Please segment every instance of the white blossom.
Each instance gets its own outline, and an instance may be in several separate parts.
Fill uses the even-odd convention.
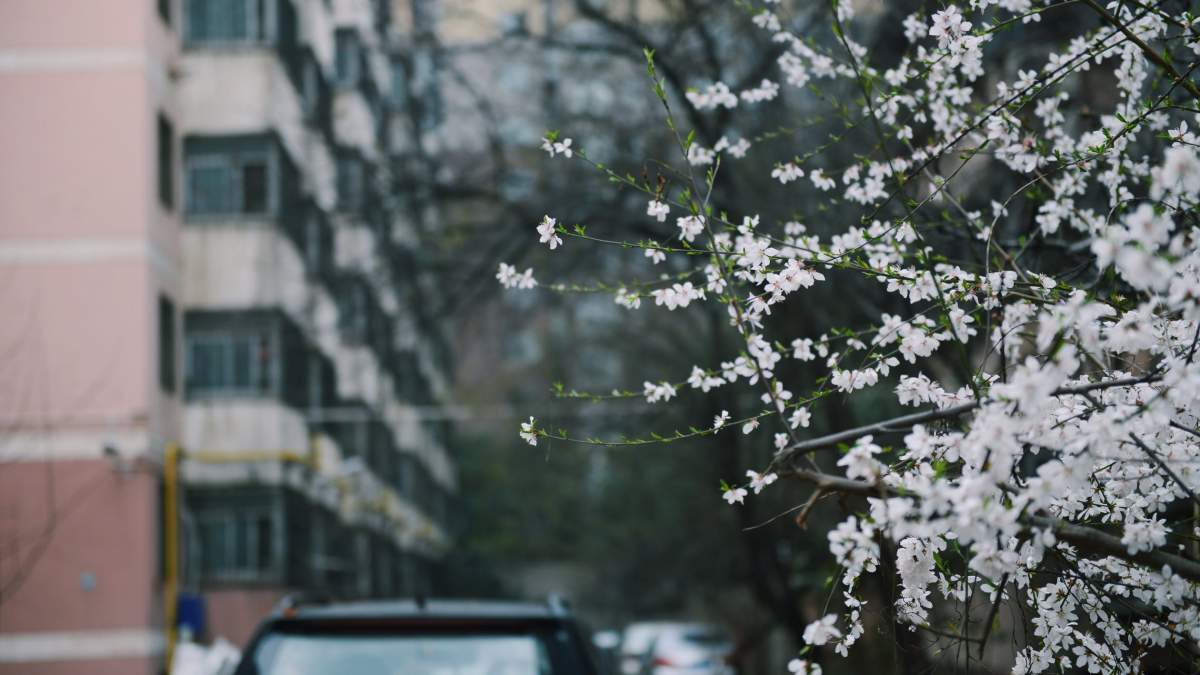
[[[677,218],[677,226],[680,231],[680,235],[683,240],[688,242],[692,242],[704,231],[704,222],[701,217],[692,215]]]
[[[825,644],[842,636],[842,632],[835,627],[837,616],[830,614],[817,621],[810,623],[805,629],[802,636],[805,643],[814,646],[820,646]]]
[[[552,250],[562,245],[562,239],[556,233],[556,220],[547,215],[540,224],[536,228],[540,236],[539,242],[548,244],[549,248]]]
[[[755,495],[759,494],[763,489],[776,481],[779,477],[774,473],[769,473],[761,474],[752,470],[748,470],[746,474],[750,480],[750,485]]]
[[[647,402],[652,404],[662,401],[668,401],[676,395],[676,388],[671,384],[667,382],[654,383],[647,381],[643,384],[644,390],[643,394]]]
[[[528,422],[521,423],[521,429],[518,435],[531,446],[537,446],[537,431],[535,427],[536,422],[535,418],[531,416]]]
[[[560,141],[554,140],[548,136],[543,139],[541,147],[552,157],[558,155],[562,155],[570,159],[573,155],[573,151],[571,148],[573,140],[569,138],[565,138]]]
[[[654,218],[659,222],[665,222],[666,218],[669,213],[670,209],[666,203],[656,200],[649,200],[647,210],[647,215]]]
[[[499,282],[506,288],[529,289],[533,288],[537,285],[537,281],[532,276],[533,273],[532,268],[528,268],[522,273],[518,273],[514,266],[504,263],[500,263],[496,277]]]
[[[737,96],[733,94],[726,84],[718,82],[708,86],[704,91],[688,91],[685,97],[699,110],[707,110],[719,107],[736,108],[738,101]]]

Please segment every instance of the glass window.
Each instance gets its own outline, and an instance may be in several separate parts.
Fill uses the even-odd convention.
[[[241,180],[242,196],[241,211],[245,213],[265,213],[268,209],[268,171],[265,159],[257,159],[244,163],[241,167]]]
[[[235,197],[235,182],[232,167],[218,160],[209,161],[197,160],[189,163],[189,199],[188,210],[193,213],[202,214],[230,213],[234,211]]]
[[[346,86],[356,86],[360,76],[361,57],[357,34],[351,29],[339,29],[336,33],[335,72],[338,84]]]
[[[173,127],[169,120],[160,113],[157,119],[157,168],[158,190],[159,199],[163,206],[169,210],[174,207],[174,136]]]
[[[231,388],[239,390],[248,390],[253,380],[251,371],[255,364],[251,356],[251,345],[249,340],[242,338],[235,338],[230,342],[232,362],[232,369],[230,373]]]
[[[251,532],[247,518],[234,515],[230,518],[232,525],[232,567],[238,570],[246,570],[253,569],[251,562],[252,550],[249,545]]]
[[[390,97],[393,105],[400,106],[405,104],[408,90],[407,72],[402,61],[396,60],[391,63],[391,86]]]
[[[189,213],[205,215],[228,214],[266,214],[272,212],[272,177],[278,174],[272,170],[268,154],[261,150],[247,151],[213,152],[195,152],[189,154],[187,165],[187,209]]]
[[[221,341],[193,340],[189,346],[188,389],[213,389],[221,387],[224,378],[224,366],[226,354],[227,344]]]
[[[258,569],[269,569],[273,563],[273,554],[274,548],[272,518],[268,515],[260,515],[255,521],[256,531],[254,537],[257,547],[255,553],[255,564]]]
[[[336,635],[275,633],[264,639],[254,653],[259,675],[315,675],[319,673],[355,673],[359,675],[412,675],[432,673],[485,673],[491,675],[546,675],[558,672],[576,672],[554,669],[544,640],[534,635],[352,635]]]
[[[315,213],[310,213],[305,222],[304,249],[305,258],[310,271],[314,273],[319,272],[323,266],[323,247],[320,217]]]
[[[201,568],[202,572],[211,572],[229,567],[228,559],[226,553],[226,524],[223,520],[213,519],[201,519],[198,523]]]
[[[310,59],[305,61],[302,73],[302,85],[303,101],[306,117],[310,120],[316,120],[319,116],[321,94],[319,66],[315,61]]]
[[[271,512],[260,508],[237,510],[223,509],[202,510],[197,516],[200,572],[208,578],[238,579],[259,577],[264,573],[270,572],[276,559],[274,535],[274,518]]]
[[[361,158],[352,153],[343,153],[337,157],[337,174],[338,204],[340,209],[346,211],[357,211],[362,209],[365,199],[365,179],[364,170]]]
[[[315,356],[310,356],[308,367],[308,405],[314,409],[318,409],[322,406],[323,400],[323,370],[321,360]]]
[[[255,367],[250,370],[254,377],[253,383],[255,387],[263,392],[270,389],[273,369],[271,343],[266,335],[259,335],[254,345],[256,361]]]
[[[169,392],[175,392],[176,374],[176,338],[175,323],[176,319],[174,306],[170,299],[165,296],[160,296],[158,303],[158,338],[159,360],[159,382],[162,389]]]
[[[366,339],[368,328],[368,300],[365,290],[362,285],[356,283],[343,286],[340,295],[338,309],[341,329],[345,332],[347,338],[353,341],[361,341]]]
[[[260,41],[266,38],[267,0],[186,0],[186,38],[191,43],[218,43]]]
[[[187,375],[186,386],[189,393],[234,393],[259,394],[271,391],[274,374],[276,370],[274,354],[269,336],[257,333],[212,333],[189,335],[187,341]]]

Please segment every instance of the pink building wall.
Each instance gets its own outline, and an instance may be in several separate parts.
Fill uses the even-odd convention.
[[[0,3],[0,317],[0,454],[0,648],[0,673],[151,673],[161,666],[162,615],[159,526],[159,465],[163,444],[177,435],[179,397],[159,390],[157,374],[157,298],[160,293],[178,297],[178,217],[158,204],[156,113],[171,110],[169,72],[178,43],[157,16],[154,1],[6,0]],[[111,445],[123,456],[119,462],[103,456],[102,447]],[[106,650],[105,637],[118,634],[133,646],[114,639]]]
[[[0,660],[0,673],[81,673],[80,648],[71,641],[74,635],[103,637],[113,630],[133,629],[153,635],[153,627],[161,624],[160,577],[158,569],[157,477],[144,471],[119,472],[108,459],[9,463],[0,472],[0,507],[7,513],[0,525],[0,545],[6,546],[3,579],[10,592],[0,599],[0,636],[24,635],[22,642],[9,645],[11,659],[19,651],[32,660],[13,663]],[[87,658],[86,672],[156,673],[160,659],[153,655],[123,656]],[[35,635],[40,646],[30,656],[29,637]],[[41,662],[38,653],[50,658]]]

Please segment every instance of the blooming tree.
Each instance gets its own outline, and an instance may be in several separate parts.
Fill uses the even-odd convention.
[[[910,44],[906,54],[883,64],[855,40],[854,3],[832,2],[828,37],[792,34],[782,5],[770,0],[748,12],[777,56],[777,78],[740,92],[721,82],[701,84],[680,103],[666,94],[649,51],[646,68],[680,153],[656,183],[595,162],[565,134],[549,133],[542,146],[555,161],[587,162],[614,184],[645,194],[647,220],[662,231],[656,240],[630,241],[598,224],[566,225],[549,215],[530,229],[531,244],[556,250],[585,245],[640,249],[648,268],[670,273],[610,283],[616,303],[631,311],[681,312],[716,304],[741,340],[738,354],[611,393],[559,392],[571,398],[644,398],[647,405],[670,405],[681,389],[753,389],[762,409],[740,419],[726,412],[671,434],[619,439],[587,438],[525,421],[519,435],[532,445],[546,438],[613,447],[736,434],[757,436],[775,452],[768,466],[747,467],[745,478],[722,486],[723,498],[735,507],[790,478],[813,486],[801,519],[827,495],[855,496],[862,506],[828,533],[829,549],[842,569],[836,584],[840,607],[805,628],[805,642],[844,655],[863,634],[868,602],[861,580],[887,563],[899,577],[891,613],[903,625],[983,651],[1001,606],[1015,606],[1027,616],[1028,637],[1015,652],[1013,671],[1137,672],[1165,649],[1194,654],[1200,635],[1200,558],[1190,544],[1200,540],[1200,241],[1200,139],[1188,126],[1200,123],[1200,28],[1183,3],[997,0],[931,5],[893,28]],[[849,130],[816,147],[789,147],[786,133],[700,146],[672,112],[681,104],[721,113],[822,95],[814,81],[845,82],[858,96],[844,117]],[[806,289],[857,277],[903,302],[904,311],[823,335],[772,334],[772,313],[821,310],[803,305]],[[806,186],[805,198],[786,205],[795,217],[779,222],[713,207],[717,181],[752,153],[787,152],[762,181]],[[823,435],[810,434],[812,419],[842,398],[881,388],[918,411]],[[993,73],[1000,35],[1017,44],[1038,22],[1069,22],[1074,34],[1033,69]],[[574,281],[548,282],[502,262],[497,278],[505,287],[537,292],[589,290]],[[810,381],[787,381],[779,374],[788,359],[824,364],[824,374]],[[831,146],[858,141],[853,161],[835,167]],[[792,672],[820,672],[806,654],[789,665]],[[832,220],[828,237],[804,224]],[[958,606],[959,618],[949,626],[942,607]]]

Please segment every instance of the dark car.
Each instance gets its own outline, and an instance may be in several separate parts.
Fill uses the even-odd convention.
[[[582,630],[561,603],[552,602],[545,604],[431,600],[427,601],[376,601],[312,606],[290,605],[264,621],[245,651],[234,675],[597,675]]]

